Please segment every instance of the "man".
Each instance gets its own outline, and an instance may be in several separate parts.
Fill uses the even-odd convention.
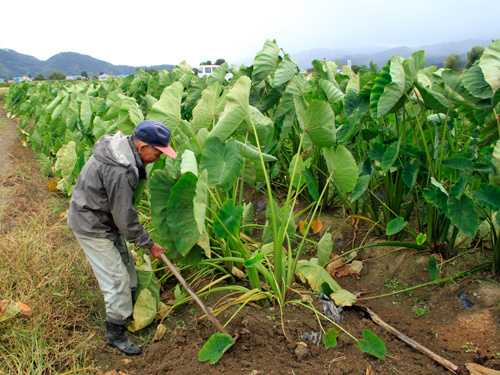
[[[137,288],[137,276],[133,257],[124,240],[149,250],[152,256],[158,259],[165,250],[153,240],[151,236],[141,225],[134,207],[134,190],[138,187],[139,179],[147,179],[145,165],[159,160],[162,152],[175,159],[176,153],[169,145],[171,131],[161,123],[151,120],[146,120],[137,125],[133,136],[124,136],[120,131],[113,135],[105,135],[95,144],[92,155],[83,168],[77,180],[68,211],[68,224],[82,247],[91,265],[105,299],[107,316],[105,341],[110,345],[129,355],[141,354],[141,349],[126,337],[126,327],[133,312],[132,292]]]

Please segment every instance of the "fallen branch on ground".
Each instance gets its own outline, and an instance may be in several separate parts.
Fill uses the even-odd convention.
[[[357,308],[369,314],[369,315],[373,322],[380,326],[384,328],[403,341],[415,349],[419,351],[435,361],[455,374],[460,374],[460,368],[452,363],[419,344],[383,321],[380,317],[368,308],[361,306],[354,306]]]

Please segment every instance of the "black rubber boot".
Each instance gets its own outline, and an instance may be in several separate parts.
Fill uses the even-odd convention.
[[[120,325],[116,324],[106,321],[106,330],[105,341],[111,346],[116,348],[124,353],[128,355],[137,355],[142,352],[141,348],[133,342],[128,339],[126,335],[126,325]]]

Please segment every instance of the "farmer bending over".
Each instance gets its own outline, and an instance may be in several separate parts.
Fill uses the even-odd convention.
[[[124,240],[145,249],[149,249],[152,256],[158,259],[165,250],[153,240],[151,236],[140,224],[137,212],[133,206],[134,200],[134,191],[138,186],[140,179],[147,179],[145,165],[159,160],[162,152],[175,159],[176,153],[169,145],[171,131],[160,122],[146,120],[137,125],[133,136],[124,136],[120,131],[113,135],[103,135],[94,146],[93,154],[83,168],[78,178],[72,197],[68,214],[68,224],[83,249],[97,279],[105,298],[107,316],[105,341],[110,345],[129,355],[141,354],[141,348],[126,337],[126,327],[133,313],[132,293],[137,287],[137,276],[133,257]]]

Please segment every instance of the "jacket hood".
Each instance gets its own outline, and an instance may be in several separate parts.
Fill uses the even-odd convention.
[[[113,165],[122,166],[126,168],[132,167],[138,177],[139,173],[136,158],[129,142],[128,137],[124,136],[119,130],[115,135],[103,135],[96,143],[93,150],[93,154],[96,159],[103,163]]]

